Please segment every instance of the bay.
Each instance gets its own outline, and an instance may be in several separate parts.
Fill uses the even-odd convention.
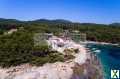
[[[120,70],[120,47],[115,46],[111,45],[107,45],[97,44],[87,44],[87,47],[90,48],[91,52],[95,54],[97,56],[101,63],[103,68],[104,76],[105,79],[112,79],[110,77],[111,73],[111,69],[113,69]]]

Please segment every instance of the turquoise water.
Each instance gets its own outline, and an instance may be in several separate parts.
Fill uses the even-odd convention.
[[[113,69],[120,69],[120,47],[110,45],[106,45],[92,44],[88,44],[87,47],[90,48],[91,51],[95,54],[96,54],[99,59],[100,60],[103,67],[104,75],[105,79],[111,79],[110,76],[110,70]]]

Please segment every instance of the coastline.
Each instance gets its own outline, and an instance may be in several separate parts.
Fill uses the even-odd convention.
[[[90,43],[95,44],[107,45],[120,46],[120,44],[116,43],[115,44],[111,43],[103,42],[91,41],[87,41],[83,42],[80,42],[86,44],[92,44]]]
[[[88,54],[89,52],[91,63],[92,64],[94,64],[99,71],[99,73],[101,77],[100,79],[105,79],[104,76],[103,66],[99,58],[93,53],[92,52],[87,46],[86,49]]]
[[[90,44],[89,43],[88,48],[90,48],[90,49],[93,53],[94,54],[98,57],[101,62],[103,68],[104,74],[105,79],[110,79],[110,73],[111,69],[119,69],[120,65],[119,66],[120,60],[119,62],[120,53],[119,55],[120,49],[120,47],[111,45],[110,44],[108,45],[94,44]],[[100,51],[95,51],[98,50]]]

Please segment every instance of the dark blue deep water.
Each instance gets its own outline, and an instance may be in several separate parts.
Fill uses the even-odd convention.
[[[91,52],[92,50],[92,53],[96,54],[99,60],[100,60],[103,67],[103,70],[105,79],[111,79],[110,76],[110,70],[113,69],[119,69],[120,71],[120,47],[110,45],[106,45],[94,44],[88,44],[87,47],[90,48]]]

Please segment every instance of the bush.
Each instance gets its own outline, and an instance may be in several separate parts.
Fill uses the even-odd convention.
[[[65,60],[74,59],[75,57],[76,56],[70,55],[65,55]]]
[[[41,66],[44,64],[49,62],[49,57],[33,57],[31,62],[30,63],[34,65]]]
[[[51,51],[53,52],[49,52],[47,55],[43,56],[35,56],[33,57],[31,62],[30,63],[34,65],[40,66],[46,63],[53,63],[59,61],[63,62],[64,60],[64,56],[61,54],[57,52]]]
[[[57,51],[57,53],[53,53],[49,55],[50,61],[50,63],[55,63],[53,62],[59,61],[63,62],[64,61],[64,57],[61,53],[60,55]]]

